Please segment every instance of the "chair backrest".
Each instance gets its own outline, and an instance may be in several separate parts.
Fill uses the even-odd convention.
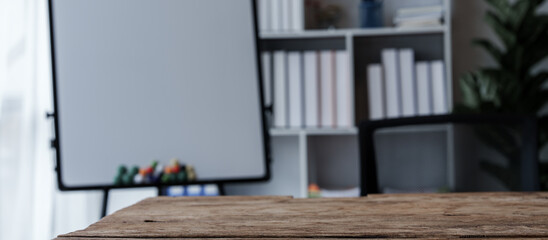
[[[359,129],[360,168],[361,174],[361,195],[365,196],[372,193],[380,193],[378,178],[377,159],[375,145],[375,134],[378,130],[397,127],[426,125],[443,124],[452,124],[479,125],[491,127],[502,125],[513,126],[518,126],[518,133],[516,137],[520,139],[519,164],[516,169],[519,173],[519,191],[536,191],[540,189],[538,171],[538,133],[537,120],[535,116],[500,115],[472,114],[451,114],[449,115],[423,116],[419,117],[402,118],[370,121],[365,121],[360,124]]]

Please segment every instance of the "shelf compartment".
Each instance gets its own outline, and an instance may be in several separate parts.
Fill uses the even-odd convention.
[[[425,33],[421,34],[384,37],[364,37],[356,36],[353,38],[354,74],[355,80],[354,85],[356,123],[369,119],[369,101],[367,85],[367,67],[369,64],[382,63],[381,54],[383,49],[393,48],[397,49],[410,48],[414,50],[415,61],[445,60],[444,42],[445,34],[431,33]],[[446,85],[448,92],[451,90],[451,84],[447,78],[448,83]]]
[[[444,130],[448,128],[437,128],[438,131],[422,132],[419,134],[408,132],[411,134],[381,134],[379,131],[375,136],[375,141],[376,161],[378,177],[378,184],[381,191],[388,188],[398,190],[414,190],[418,189],[427,190],[438,189],[441,187],[452,187],[452,169],[451,158],[449,158],[449,132]]]
[[[339,135],[337,136],[311,136],[307,137],[308,167],[308,183],[317,183],[321,188],[332,189],[345,189],[359,186],[360,180],[358,138],[356,135]]]

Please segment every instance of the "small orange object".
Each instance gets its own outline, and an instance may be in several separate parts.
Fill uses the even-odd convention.
[[[146,174],[146,169],[145,168],[141,168],[139,171],[139,174],[144,177]]]
[[[169,167],[165,167],[164,169],[164,173],[167,174],[168,174],[172,173],[172,169]]]
[[[319,192],[320,190],[319,186],[316,184],[310,184],[308,188],[308,191],[311,192]]]

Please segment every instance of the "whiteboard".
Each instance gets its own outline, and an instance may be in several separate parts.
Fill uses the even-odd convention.
[[[256,20],[253,0],[50,0],[50,15],[54,85],[54,98],[57,147],[58,186],[64,190],[92,189],[112,186],[119,165],[144,167],[157,160],[165,165],[173,158],[194,166],[199,182],[215,182],[268,179],[267,139],[262,108],[261,80],[258,65]]]

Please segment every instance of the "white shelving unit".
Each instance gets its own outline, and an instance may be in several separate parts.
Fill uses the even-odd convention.
[[[414,2],[423,3],[442,3],[445,7],[445,25],[438,27],[416,28],[399,28],[387,27],[371,29],[308,30],[296,32],[260,33],[262,49],[267,51],[280,50],[296,51],[330,49],[346,50],[351,60],[350,74],[354,84],[356,126],[361,120],[368,120],[366,78],[366,64],[380,63],[380,51],[384,48],[414,48],[417,60],[428,60],[443,59],[446,67],[446,87],[449,106],[453,106],[451,59],[451,0],[419,0],[397,1],[387,1],[392,8],[397,8],[400,1],[407,6]],[[292,195],[296,197],[306,197],[308,184],[316,183],[323,188],[346,188],[359,186],[359,164],[358,129],[354,127],[345,129],[270,129],[273,160],[271,170],[271,181],[263,183],[228,184],[225,191],[232,195]],[[384,139],[407,134],[426,135],[417,139],[430,139],[433,143],[441,145],[441,150],[433,158],[443,155],[447,160],[446,165],[447,187],[454,187],[455,179],[453,172],[453,127],[448,125],[441,126],[411,127],[384,130],[380,132]],[[408,146],[406,150],[413,151],[413,146]],[[384,149],[379,151],[390,151],[389,147]]]

